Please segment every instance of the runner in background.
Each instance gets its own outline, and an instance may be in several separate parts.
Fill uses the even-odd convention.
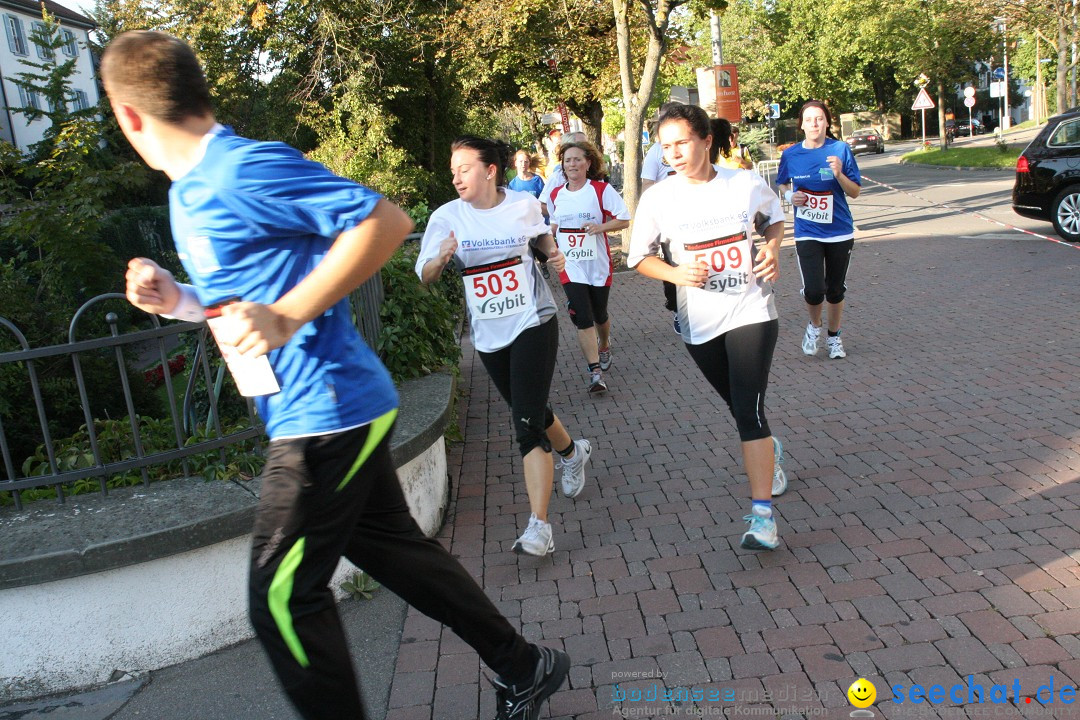
[[[754,169],[754,163],[748,146],[739,142],[740,131],[737,124],[731,124],[731,143],[732,149],[731,154],[733,158],[737,158],[741,162],[744,169]]]
[[[536,171],[539,159],[527,150],[518,150],[514,156],[514,162],[516,173],[515,177],[509,180],[508,189],[529,193],[538,198],[545,185],[545,181]]]
[[[563,271],[566,260],[552,238],[536,197],[503,187],[510,148],[506,143],[465,135],[452,143],[451,170],[459,198],[436,209],[429,219],[414,270],[425,284],[436,281],[451,261],[462,272],[473,344],[499,393],[510,406],[519,449],[524,461],[524,472],[531,513],[528,525],[513,546],[514,552],[542,556],[555,550],[547,511],[553,489],[553,447],[560,457],[563,494],[573,499],[585,485],[585,466],[591,454],[591,444],[582,438],[574,442],[547,403],[557,356],[559,333],[555,304],[548,286],[538,274],[532,249],[535,244],[545,252],[554,271]]]
[[[304,719],[365,718],[348,647],[329,583],[342,555],[426,615],[453,628],[499,676],[495,681],[498,718],[535,719],[539,705],[565,681],[570,663],[565,653],[528,644],[510,625],[468,573],[438,541],[424,536],[409,513],[390,453],[390,438],[397,412],[397,396],[390,376],[352,324],[347,295],[381,268],[413,226],[406,213],[371,190],[336,176],[285,144],[247,140],[216,123],[205,78],[194,52],[183,42],[164,33],[139,31],[120,34],[105,50],[100,72],[120,129],[144,160],[170,177],[170,216],[177,251],[194,285],[182,285],[149,258],[131,259],[126,276],[127,299],[145,311],[198,322],[206,316],[239,385],[263,384],[251,392],[270,437],[251,547],[249,597],[251,621],[283,688]]]
[[[653,185],[675,175],[675,171],[667,162],[659,142],[654,142],[647,152],[643,160],[640,176],[641,182],[641,197]],[[677,310],[677,303],[675,285],[664,280],[663,287],[665,302],[665,308],[672,313],[672,325],[675,332],[681,335],[680,319]],[[669,102],[661,105],[659,109],[659,116],[663,117],[666,112],[683,104],[678,102]],[[671,263],[671,257],[664,256],[665,261]]]
[[[710,119],[710,129],[712,136],[712,146],[710,150],[710,161],[715,165],[729,169],[753,169],[752,164],[741,155],[737,154],[738,149],[736,137],[737,131],[728,120],[721,118]]]
[[[514,161],[516,173],[515,177],[510,180],[508,185],[509,189],[529,193],[536,197],[540,196],[546,182],[536,171],[539,159],[527,150],[518,150],[514,156]],[[534,247],[534,255],[545,280],[550,279],[550,272],[547,266],[547,256]]]
[[[779,247],[784,231],[784,215],[777,197],[757,173],[717,168],[708,161],[711,139],[708,116],[699,106],[679,105],[660,118],[658,133],[667,159],[678,175],[644,194],[637,208],[627,264],[648,277],[669,281],[677,286],[677,301],[687,350],[709,384],[722,396],[736,421],[752,498],[751,511],[744,519],[751,524],[740,542],[747,549],[775,549],[779,544],[771,499],[787,490],[787,479],[780,466],[782,447],[773,436],[765,416],[764,398],[779,326],[772,287],[779,273]],[[656,255],[662,244],[667,245],[674,267]],[[766,241],[757,251],[750,237],[755,229]]]
[[[538,198],[542,205],[542,209],[546,217],[547,209],[547,204],[551,192],[554,188],[565,184],[566,178],[562,168],[561,163],[556,163],[552,168],[546,179],[544,187]],[[584,142],[587,140],[586,135],[582,132],[571,132],[571,133],[562,134],[559,147],[555,152],[556,158],[563,144]]]
[[[611,366],[608,302],[613,273],[608,234],[629,227],[630,213],[619,193],[609,184],[600,179],[606,174],[602,157],[592,144],[585,142],[563,143],[559,152],[559,159],[567,179],[566,184],[553,189],[547,203],[552,232],[566,259],[566,265],[560,276],[571,319],[578,331],[578,338],[587,366],[589,392],[595,393],[607,390],[603,375]]]
[[[795,209],[794,233],[803,285],[802,294],[806,303],[809,317],[801,347],[805,355],[816,355],[823,318],[823,301],[828,309],[825,315],[829,359],[843,359],[846,355],[840,335],[846,289],[846,279],[854,238],[853,220],[846,197],[857,198],[861,190],[861,176],[853,154],[847,144],[832,137],[830,128],[833,116],[823,102],[810,100],[800,108],[799,120],[806,139],[785,150],[781,155],[776,182]]]

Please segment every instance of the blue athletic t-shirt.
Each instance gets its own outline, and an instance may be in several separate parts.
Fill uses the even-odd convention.
[[[508,186],[511,190],[515,190],[529,193],[538,198],[544,187],[545,183],[543,178],[537,174],[534,174],[531,180],[525,181],[516,176],[510,180]]]
[[[854,233],[853,221],[843,188],[833,175],[827,161],[827,156],[835,156],[840,158],[844,175],[861,186],[861,176],[853,154],[846,143],[828,138],[821,148],[808,149],[800,142],[784,150],[781,156],[776,181],[777,186],[793,182],[793,190],[808,192],[816,202],[821,198],[831,196],[832,222],[809,221],[804,215],[808,211],[796,208],[794,224],[794,235],[796,240],[816,240],[824,242],[835,242],[851,239]]]
[[[275,302],[305,278],[323,258],[338,235],[359,225],[371,212],[381,196],[374,191],[337,176],[285,144],[249,140],[222,129],[209,138],[204,158],[188,173],[173,182],[169,194],[172,231],[179,256],[204,307],[232,298],[267,304]],[[286,345],[267,354],[282,391],[254,399],[270,439],[325,434],[367,424],[397,406],[397,394],[388,372],[355,330],[347,298],[343,299],[319,317],[301,327]]]

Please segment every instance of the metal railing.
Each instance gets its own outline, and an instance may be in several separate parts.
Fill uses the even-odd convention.
[[[5,414],[0,413],[0,448],[4,475],[0,482],[0,492],[10,492],[16,509],[23,509],[22,490],[54,487],[58,502],[65,502],[67,484],[88,479],[97,480],[97,491],[107,495],[109,477],[137,470],[143,485],[150,484],[149,469],[178,462],[183,475],[191,475],[191,457],[215,450],[223,465],[227,446],[252,441],[256,453],[261,453],[262,422],[257,418],[252,401],[245,399],[246,417],[233,423],[229,432],[224,431],[219,406],[229,393],[236,393],[231,383],[225,383],[225,370],[203,323],[173,322],[163,325],[158,317],[133,311],[122,294],[112,293],[93,297],[77,310],[69,324],[67,343],[32,349],[23,333],[10,321],[0,316],[0,326],[13,336],[19,349],[0,353],[0,373],[10,383],[12,378],[26,378],[22,390],[31,396],[33,407],[16,407],[12,397],[5,398],[9,414],[32,412],[36,431],[33,437],[21,437],[19,447],[37,446],[45,459],[31,475],[23,471],[23,458],[16,458],[4,426]],[[85,370],[87,356],[96,354],[99,374],[103,355],[111,367],[109,379],[119,382],[131,443],[118,458],[105,456],[90,395]],[[56,382],[58,377],[65,383],[75,382],[84,427],[63,429],[64,433],[85,432],[90,452],[82,454],[76,467],[59,456],[60,444],[54,441],[46,399],[42,382]],[[170,425],[168,449],[147,452],[131,382],[141,382],[140,370],[146,367],[164,386]],[[379,311],[383,296],[381,274],[377,273],[350,296],[355,324],[367,342],[373,348],[380,332]],[[186,383],[179,403],[169,357],[180,344],[194,349],[186,360]],[[80,327],[96,317],[108,326],[108,336],[79,340]],[[145,318],[148,328],[120,332],[121,314]],[[42,378],[38,370],[48,364],[50,378]]]
[[[755,164],[755,170],[768,184],[773,191],[777,193],[784,211],[788,213],[791,209],[791,204],[785,200],[776,183],[776,181],[780,160],[762,160]]]

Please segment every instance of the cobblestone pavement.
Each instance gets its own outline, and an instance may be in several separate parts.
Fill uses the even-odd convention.
[[[551,699],[545,718],[669,717],[848,717],[847,687],[861,675],[876,685],[878,718],[945,718],[997,712],[994,717],[1080,717],[1058,692],[1080,682],[1080,303],[1078,251],[1035,239],[912,237],[882,231],[861,233],[853,257],[844,330],[846,361],[804,356],[799,348],[804,318],[793,246],[785,242],[778,293],[781,328],[767,402],[770,424],[785,445],[790,491],[775,503],[783,544],[774,552],[748,552],[737,547],[749,503],[733,422],[672,331],[658,284],[630,272],[617,275],[611,297],[614,363],[606,396],[589,397],[573,328],[564,314],[552,405],[573,433],[593,440],[589,485],[575,501],[556,496],[551,506],[556,552],[547,558],[518,557],[509,548],[529,516],[522,473],[507,412],[469,345],[462,366],[464,443],[452,449],[450,461],[455,501],[441,537],[530,640],[564,648],[574,660],[569,685]],[[475,653],[448,631],[412,610],[407,618],[390,699],[390,720],[468,719],[493,716],[494,694]],[[673,706],[632,697],[681,687],[706,699]],[[944,686],[944,702],[911,704],[911,685]],[[987,704],[958,709],[981,684]],[[1054,705],[1042,706],[1035,691],[1054,683]],[[1006,686],[1010,702],[993,706],[994,684]],[[883,191],[867,190],[868,202],[889,205]],[[900,685],[907,702],[894,703],[892,687]]]

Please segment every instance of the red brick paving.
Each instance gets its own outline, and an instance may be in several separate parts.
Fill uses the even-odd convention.
[[[738,706],[823,708],[847,718],[846,688],[861,673],[877,684],[879,717],[911,719],[914,706],[891,702],[891,685],[967,682],[969,672],[986,687],[1020,678],[1028,697],[1043,683],[1080,683],[1080,368],[1076,251],[1021,236],[1006,241],[882,235],[869,228],[853,251],[845,329],[846,361],[804,357],[797,348],[804,323],[792,246],[783,247],[777,299],[782,325],[767,400],[770,425],[785,444],[790,491],[776,502],[782,546],[770,554],[739,549],[748,493],[733,423],[672,332],[658,284],[627,272],[616,277],[611,298],[614,362],[606,396],[587,396],[575,336],[564,314],[552,405],[574,435],[592,439],[594,450],[587,488],[575,501],[556,496],[550,505],[556,551],[548,558],[518,557],[508,552],[529,511],[507,412],[466,341],[461,369],[463,443],[449,450],[454,503],[440,537],[463,559],[528,639],[567,649],[575,662],[569,685],[553,697],[545,718],[612,718],[614,683],[736,691]],[[490,717],[493,700],[488,671],[461,642],[411,610],[403,635],[387,718],[398,720]],[[938,708],[921,705],[919,717],[958,717],[948,701]]]

